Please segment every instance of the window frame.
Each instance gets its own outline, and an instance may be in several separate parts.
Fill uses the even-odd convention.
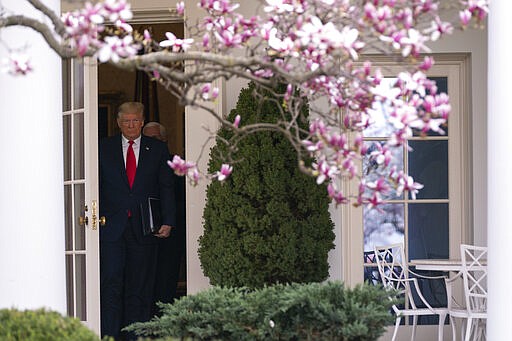
[[[448,157],[449,163],[448,179],[449,187],[448,193],[449,211],[449,256],[454,258],[458,256],[460,243],[471,243],[471,237],[473,233],[472,197],[471,128],[471,116],[469,98],[469,82],[470,56],[466,54],[434,54],[436,63],[426,74],[430,77],[447,77],[450,102],[452,109],[449,119]],[[363,208],[345,204],[341,209],[336,211],[339,216],[332,218],[341,223],[341,272],[343,281],[351,286],[364,282],[364,275],[363,257],[364,251],[363,238]],[[396,76],[397,72],[404,69],[393,56],[372,55],[360,59],[372,61],[373,66],[381,68],[384,76]],[[357,180],[347,180],[340,184],[346,193],[355,193],[358,185]],[[363,169],[360,163],[359,170]]]

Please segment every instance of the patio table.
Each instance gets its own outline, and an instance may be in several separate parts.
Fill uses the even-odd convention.
[[[462,261],[459,259],[411,259],[411,265],[416,267],[417,270],[443,271],[447,272],[451,271],[458,272],[462,270]],[[486,264],[486,261],[481,262]]]

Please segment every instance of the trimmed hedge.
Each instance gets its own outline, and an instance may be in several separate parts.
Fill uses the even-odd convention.
[[[44,309],[32,310],[2,309],[0,312],[0,340],[5,341],[71,341],[98,341],[98,336],[84,325],[77,319],[61,315],[57,312]]]
[[[297,152],[283,134],[273,131],[261,131],[244,137],[237,145],[237,151],[232,155],[235,160],[233,174],[224,182],[213,181],[208,187],[204,213],[204,232],[199,241],[199,256],[204,274],[209,278],[212,285],[231,287],[245,287],[256,288],[275,283],[297,283],[320,282],[327,279],[329,272],[328,253],[334,246],[333,224],[329,211],[329,201],[325,185],[317,185],[314,178],[302,173],[298,167]],[[240,127],[260,122],[278,122],[281,117],[279,98],[269,91],[258,89],[252,84],[241,90],[237,104],[228,117],[232,122],[237,114],[242,115]],[[223,127],[218,133],[217,143],[210,153],[209,173],[219,170],[228,152],[225,142],[233,138],[233,132]],[[304,106],[300,120],[302,129],[308,131],[307,110]],[[276,92],[283,94],[287,86],[279,86]],[[254,97],[257,92],[261,99]]]
[[[222,340],[226,341],[261,340],[359,340],[377,340],[383,333],[392,316],[388,313],[392,303],[388,298],[389,294],[381,288],[365,284],[357,286],[353,289],[345,288],[341,282],[328,282],[326,283],[294,284],[285,285],[279,284],[254,290],[243,288],[227,288],[215,287],[197,294],[184,297],[172,304],[161,304],[163,315],[148,322],[133,324],[127,328],[139,335],[194,340]]]

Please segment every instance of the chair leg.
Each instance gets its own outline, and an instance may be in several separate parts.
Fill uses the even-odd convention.
[[[465,341],[470,341],[471,337],[472,324],[472,318],[468,318],[467,320],[466,329]]]
[[[396,319],[395,326],[392,338],[392,341],[395,341],[397,334],[398,328],[400,324],[401,320],[401,317],[397,317]]]
[[[478,334],[478,340],[486,340],[486,321],[482,319],[477,319],[476,322],[476,331]]]
[[[443,341],[444,334],[444,330],[443,329],[444,325],[447,315],[445,314],[439,314],[438,334],[438,341]]]
[[[411,337],[411,341],[414,341],[415,339],[416,330],[417,324],[418,316],[413,316],[413,324]]]
[[[450,321],[452,332],[452,341],[456,341],[456,335],[457,337],[456,328],[456,319],[452,316],[450,314]]]

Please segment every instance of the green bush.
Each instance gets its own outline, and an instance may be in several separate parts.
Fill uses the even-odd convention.
[[[327,279],[329,268],[327,254],[334,246],[333,226],[328,209],[329,202],[325,186],[316,184],[315,179],[300,172],[298,168],[297,152],[281,132],[261,131],[245,137],[237,145],[237,150],[233,157],[235,161],[233,174],[224,182],[213,181],[208,187],[206,205],[203,213],[204,221],[204,233],[199,240],[199,256],[203,271],[213,285],[232,287],[243,287],[257,288],[271,283],[318,282]],[[251,83],[248,88],[242,89],[236,107],[227,118],[232,121],[238,113],[242,117],[240,127],[259,122],[277,122],[281,116],[279,101],[268,91],[258,90],[262,100],[255,99],[256,88]],[[223,128],[218,133],[217,143],[210,153],[209,171],[214,172],[220,169],[224,156],[228,154],[227,147],[222,141],[233,139],[233,132]],[[303,129],[308,130],[306,106],[300,119]],[[276,91],[282,94],[286,89],[282,85]]]
[[[148,322],[135,324],[128,327],[139,335],[192,340],[221,340],[225,341],[262,340],[359,340],[377,340],[383,333],[391,318],[389,311],[391,303],[386,292],[382,288],[364,284],[348,290],[339,281],[326,283],[294,284],[285,285],[279,284],[254,290],[243,288],[227,288],[215,287],[197,294],[184,297],[172,304],[161,304],[163,315]]]
[[[51,311],[44,309],[22,311],[15,309],[2,309],[0,312],[0,340],[5,341],[82,341],[96,341],[100,338],[78,320],[74,318],[63,316],[57,312]]]

